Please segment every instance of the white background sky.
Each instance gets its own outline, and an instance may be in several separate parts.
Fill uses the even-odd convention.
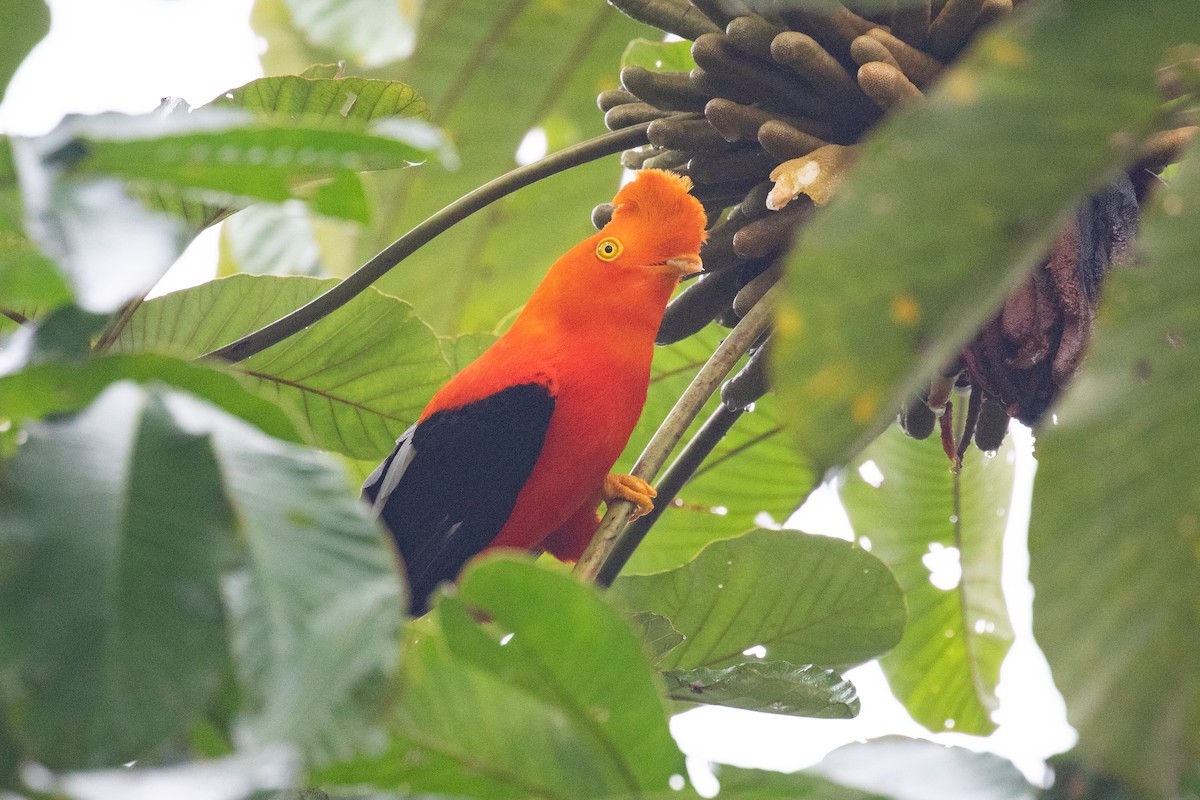
[[[0,108],[0,132],[35,136],[52,128],[65,113],[144,112],[155,108],[163,96],[181,97],[196,105],[262,74],[257,56],[266,45],[248,28],[251,0],[50,0],[54,28],[18,71]],[[877,666],[869,665],[850,672],[862,699],[862,715],[851,721],[817,721],[715,708],[700,709],[676,718],[671,727],[682,748],[695,759],[788,771],[806,766],[837,745],[891,733],[926,735],[891,696]],[[989,749],[1012,759],[1032,778],[1040,781],[1042,758],[1070,747],[1074,739],[1043,658],[1033,642],[1030,623],[1032,590],[1027,581],[1025,531],[1033,467],[1028,433],[1021,429],[1017,494],[1006,547],[1004,581],[1017,638],[1001,674],[999,731],[987,739],[948,735],[936,739],[979,749]],[[797,518],[807,530],[848,537],[848,524],[828,489]],[[212,274],[216,260],[216,237],[211,231],[184,254],[189,264],[166,279],[176,286],[196,275]]]

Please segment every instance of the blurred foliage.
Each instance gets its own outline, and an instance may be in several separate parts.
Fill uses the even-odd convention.
[[[102,777],[123,797],[142,779],[191,788],[219,778],[238,796],[697,798],[669,728],[671,710],[701,702],[826,718],[856,715],[860,700],[840,670],[877,657],[905,708],[926,727],[987,733],[1011,629],[998,580],[1014,475],[1007,448],[952,472],[937,445],[882,431],[898,402],[986,320],[1075,202],[1129,164],[1143,135],[1164,121],[1153,74],[1173,45],[1200,40],[1191,3],[1033,0],[975,43],[920,104],[890,116],[870,137],[838,197],[815,214],[792,255],[773,371],[782,391],[755,403],[684,487],[606,596],[552,564],[493,554],[476,560],[426,617],[410,621],[394,548],[356,495],[360,466],[382,456],[442,383],[490,344],[554,257],[586,234],[589,208],[611,198],[619,178],[615,163],[591,163],[517,193],[456,227],[337,313],[235,367],[196,358],[310,300],[334,282],[291,272],[344,274],[439,207],[513,168],[519,143],[538,128],[553,152],[602,130],[594,94],[615,87],[621,63],[687,70],[688,48],[596,1],[258,0],[253,16],[272,76],[224,94],[208,108],[78,118],[39,139],[0,139],[0,788],[36,795],[23,781],[38,775],[63,797],[87,796],[84,771],[139,764]],[[1167,798],[1187,791],[1200,758],[1200,676],[1193,655],[1200,587],[1194,420],[1200,153],[1193,152],[1157,194],[1137,263],[1112,279],[1088,365],[1038,437],[1039,471],[1030,542],[1036,630],[1081,740],[1046,797]],[[925,742],[888,738],[838,749],[812,769],[790,775],[719,766],[720,798],[999,799],[1039,794],[1007,760]],[[646,413],[621,460],[629,465],[725,333],[715,326],[657,353]],[[150,300],[145,295],[201,226],[242,205],[252,206],[225,234],[222,279]],[[859,543],[756,527],[788,517],[822,476],[837,480]],[[0,36],[0,85],[44,27],[39,2]],[[951,589],[930,582],[931,555],[962,567]],[[835,3],[746,0],[768,14]]]
[[[1079,757],[1086,766],[1120,777],[1152,797],[1172,792],[1188,769],[1200,762],[1200,675],[1194,670],[1196,633],[1200,628],[1200,494],[1195,478],[1200,462],[1192,435],[1196,411],[1190,399],[1200,386],[1200,322],[1191,299],[1200,288],[1193,265],[1200,262],[1200,157],[1195,148],[1145,219],[1138,266],[1113,277],[1102,311],[1095,350],[1038,441],[1039,465],[1030,534],[1031,578],[1035,588],[1034,627],[1067,703],[1069,721],[1080,731]]]

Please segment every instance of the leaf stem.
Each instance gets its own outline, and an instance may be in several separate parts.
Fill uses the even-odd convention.
[[[631,471],[633,475],[651,482],[697,415],[736,363],[753,345],[770,325],[774,297],[779,290],[772,287],[720,344],[681,396],[643,451]],[[627,501],[612,501],[593,539],[575,567],[575,572],[582,580],[598,582],[602,573],[611,580],[625,564],[637,543],[617,544],[629,531],[627,524],[632,504]]]
[[[295,334],[320,320],[351,300],[415,251],[452,226],[510,193],[550,176],[574,167],[648,142],[645,123],[598,136],[559,151],[535,162],[515,169],[464,195],[431,216],[395,241],[330,290],[285,316],[235,341],[207,354],[204,358],[218,358],[233,363],[240,362]]]
[[[115,316],[110,321],[98,339],[94,347],[98,352],[106,352],[118,338],[131,320],[134,314],[148,296],[148,291],[127,302]]]

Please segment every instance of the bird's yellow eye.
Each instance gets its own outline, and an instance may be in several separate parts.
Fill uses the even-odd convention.
[[[604,261],[609,262],[613,261],[620,256],[623,251],[623,246],[619,239],[612,237],[606,237],[598,242],[596,249],[596,254],[598,258]]]

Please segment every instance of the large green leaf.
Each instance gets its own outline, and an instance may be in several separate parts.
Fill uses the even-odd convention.
[[[0,464],[0,636],[0,684],[12,732],[34,759],[54,768],[114,766],[146,755],[154,746],[187,730],[197,719],[221,682],[226,658],[219,576],[234,523],[208,436],[192,432],[188,420],[166,405],[163,392],[122,383],[109,387],[84,413],[66,420],[29,425],[27,441],[12,460]]]
[[[565,575],[506,558],[482,558],[463,576],[460,599],[444,598],[431,616],[414,624],[403,668],[405,688],[392,746],[377,758],[347,763],[318,775],[322,784],[360,784],[366,781],[386,790],[492,798],[592,798],[610,795],[635,796],[666,787],[671,775],[683,773],[683,758],[668,733],[665,705],[653,672],[632,629],[593,590]],[[496,625],[482,626],[470,615],[468,606],[481,609]]]
[[[0,35],[0,100],[3,100],[9,81],[27,55],[50,29],[50,13],[44,0],[13,0],[5,9],[6,24]]]
[[[219,107],[232,107],[281,115],[293,120],[327,120],[365,123],[386,117],[429,117],[427,102],[412,87],[403,82],[355,77],[327,78],[296,75],[262,77],[215,98],[209,105]]]
[[[442,354],[439,340],[406,303],[370,290],[306,330],[238,364],[237,369],[258,380],[261,391],[296,411],[319,446],[362,459],[380,458],[390,450],[396,436],[414,421],[434,391],[450,377],[450,369]],[[125,351],[158,350],[191,357],[209,352],[299,307],[333,285],[333,281],[312,278],[237,275],[144,302],[115,344]]]
[[[621,576],[611,589],[618,602],[631,610],[652,612],[668,618],[686,640],[663,657],[662,668],[724,667],[745,660],[743,652],[755,646],[765,649],[764,658],[797,664],[852,665],[876,657],[894,646],[901,638],[905,620],[904,600],[893,574],[876,557],[845,541],[791,531],[755,530],[735,539],[715,541],[704,548],[693,561],[673,571],[641,576]]]
[[[379,119],[365,125],[339,120],[335,123],[304,114],[293,120],[282,120],[269,113],[258,114],[210,105],[185,114],[134,116],[109,115],[72,121],[63,132],[70,138],[46,157],[64,166],[68,173],[106,175],[144,182],[155,189],[181,193],[185,199],[209,200],[208,192],[225,194],[229,203],[257,200],[282,201],[291,198],[305,199],[319,213],[366,223],[368,214],[357,172],[396,169],[421,161],[440,146],[440,138],[430,126],[416,119]]]
[[[0,419],[19,422],[77,410],[91,403],[105,389],[115,382],[163,383],[196,395],[251,423],[272,436],[296,442],[303,441],[295,423],[283,409],[247,388],[245,380],[213,365],[191,363],[174,357],[149,353],[100,356],[79,362],[52,361],[29,366],[18,372],[0,378]]]
[[[348,750],[360,745],[378,711],[398,659],[401,621],[405,602],[394,552],[339,468],[326,455],[273,439],[210,407],[181,397],[177,401],[195,426],[211,429],[227,497],[238,519],[238,547],[224,585],[235,666],[242,683],[245,730],[259,744],[286,742],[301,745],[310,756],[321,758],[344,757]]]
[[[554,701],[576,726],[595,733],[597,754],[611,760],[628,790],[665,788],[671,775],[680,772],[680,754],[666,726],[665,708],[655,673],[646,660],[641,642],[624,619],[609,607],[594,588],[580,584],[572,576],[540,568],[528,562],[499,558],[467,569],[458,591],[462,601],[483,611],[513,637],[506,644],[495,643],[492,670],[498,675]]]
[[[362,260],[451,201],[515,167],[515,152],[530,128],[543,127],[550,152],[605,131],[593,98],[599,90],[617,86],[619,54],[631,38],[652,31],[616,12],[601,0],[562,3],[528,0],[502,4],[486,0],[431,0],[425,6],[414,54],[402,64],[403,76],[427,98],[435,122],[453,142],[462,164],[456,172],[433,168],[372,177],[381,225],[362,244]],[[593,205],[610,200],[618,185],[618,165],[613,160],[576,168],[522,191],[476,215],[416,253],[380,282],[381,289],[413,300],[421,316],[442,333],[489,329],[523,302],[554,259],[592,232],[588,216]]]
[[[1145,256],[1136,267],[1117,271],[1106,288],[1093,352],[1057,410],[1057,422],[1039,431],[1037,476],[1030,533],[1031,577],[1035,590],[1034,631],[1067,703],[1068,718],[1079,732],[1078,755],[1094,768],[1116,774],[1154,796],[1172,795],[1185,768],[1200,761],[1200,674],[1195,649],[1200,622],[1200,493],[1197,488],[1200,457],[1194,442],[1198,419],[1194,399],[1200,391],[1200,321],[1194,300],[1200,288],[1200,154],[1194,147],[1173,184],[1162,189],[1154,212],[1147,216],[1141,243]]]
[[[891,567],[905,592],[910,619],[901,643],[881,661],[893,691],[916,721],[933,731],[947,730],[983,735],[996,728],[990,713],[997,707],[996,688],[1001,664],[1013,638],[1001,585],[1002,546],[1012,495],[1015,458],[1010,438],[993,459],[974,449],[968,451],[962,470],[954,474],[936,436],[921,442],[907,437],[894,425],[861,454],[841,480],[840,495],[859,540],[869,539],[871,552]],[[960,574],[933,578],[939,562]]]
[[[820,471],[845,461],[880,431],[921,376],[937,370],[995,309],[1004,294],[1041,255],[1059,220],[1086,194],[1131,160],[1138,142],[1160,120],[1155,70],[1169,46],[1200,39],[1200,18],[1189,3],[1157,3],[1152,12],[1124,0],[1063,1],[1028,5],[981,35],[967,53],[930,91],[926,102],[902,109],[867,140],[852,174],[827,207],[814,217],[788,261],[787,290],[779,311],[775,375],[798,444]]]
[[[263,77],[217,97],[209,105],[220,107],[234,107],[296,120],[326,120],[365,123],[389,117],[428,117],[428,107],[424,99],[410,86],[398,81],[352,77],[316,77],[309,74],[318,70],[306,70],[306,74]],[[243,210],[228,221],[222,228],[222,264],[218,274],[225,275],[244,272],[256,274],[323,274],[322,257],[308,209],[300,203],[259,204]],[[353,233],[342,232],[352,239]]]
[[[689,562],[709,541],[740,535],[756,524],[758,514],[765,511],[781,522],[791,515],[811,488],[814,477],[782,428],[778,404],[772,394],[755,403],[754,411],[743,415],[679,494],[676,503],[664,512],[623,571],[627,574],[643,574],[677,567]],[[695,336],[656,350],[646,407],[616,469],[628,471],[644,447],[726,332],[713,325]],[[720,401],[714,395],[688,433],[693,434]]]

